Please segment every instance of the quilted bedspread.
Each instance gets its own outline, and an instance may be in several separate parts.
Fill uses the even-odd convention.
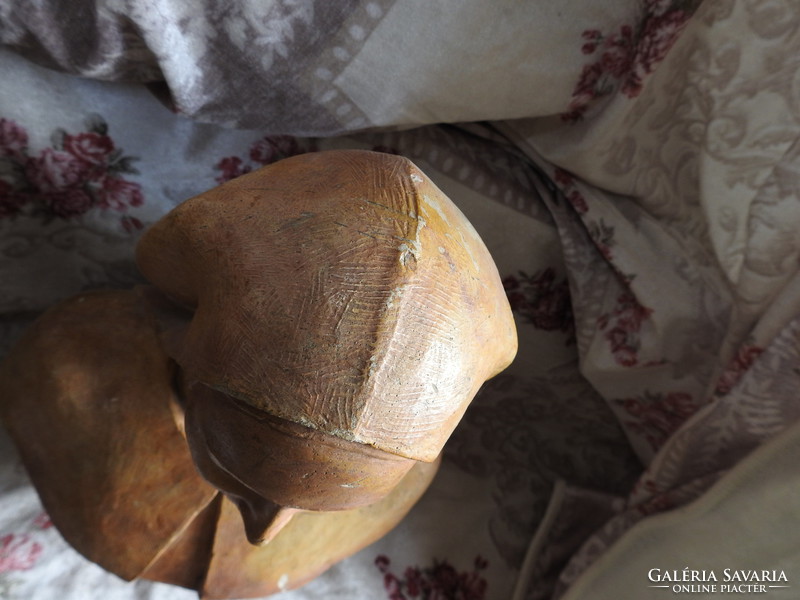
[[[396,530],[305,586],[274,598],[526,600],[698,597],[795,598],[800,587],[800,424],[800,11],[793,0],[625,0],[560,2],[379,0],[201,0],[4,0],[0,10],[0,356],[40,311],[84,289],[129,287],[141,281],[132,254],[141,231],[186,198],[280,158],[324,149],[359,148],[401,154],[413,160],[468,216],[496,260],[517,322],[521,348],[512,366],[484,386],[446,446],[442,468],[430,490]],[[181,588],[142,581],[126,583],[84,559],[66,544],[48,519],[8,437],[0,436],[0,598],[11,600],[185,600],[197,595]]]

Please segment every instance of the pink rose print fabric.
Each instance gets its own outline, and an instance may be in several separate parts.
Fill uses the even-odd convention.
[[[563,121],[574,122],[582,119],[592,103],[617,91],[627,97],[633,98],[639,95],[644,81],[665,57],[699,4],[701,0],[645,0],[642,9],[644,15],[636,25],[623,24],[617,32],[606,33],[596,29],[586,29],[582,35],[582,53],[597,60],[584,66],[579,80],[574,89],[568,110],[561,115]]]
[[[141,229],[143,225],[139,219],[124,213],[145,203],[140,184],[123,177],[137,172],[133,165],[135,157],[125,155],[122,149],[117,148],[108,131],[108,127],[101,117],[94,116],[86,120],[86,131],[71,133],[58,128],[51,136],[52,145],[31,156],[28,152],[28,133],[20,124],[8,119],[0,119],[0,218],[11,218],[23,214],[47,221],[54,219],[72,219],[93,210],[111,210],[121,213],[120,226],[127,231]]]
[[[23,571],[32,568],[36,563],[42,552],[42,546],[38,543],[34,541],[26,534],[7,534],[0,537],[0,574],[15,571]]]
[[[480,573],[488,567],[488,562],[480,556],[476,557],[471,571],[460,572],[446,560],[439,561],[435,560],[430,567],[407,567],[400,577],[391,571],[391,560],[383,554],[375,558],[375,564],[383,576],[388,600],[482,600],[486,599],[487,583]]]
[[[512,310],[520,315],[539,329],[547,331],[559,331],[570,335],[574,334],[574,323],[567,279],[558,278],[553,268],[549,267],[529,275],[522,271],[515,275],[510,275],[504,278],[503,282]]]
[[[222,183],[245,174],[256,168],[299,154],[315,151],[317,147],[316,141],[310,139],[306,140],[286,135],[266,136],[253,143],[250,147],[247,160],[235,155],[223,158],[214,166],[220,172],[215,179],[218,183]]]
[[[9,599],[17,598],[15,590],[17,579],[25,573],[35,568],[44,552],[44,544],[37,539],[37,532],[47,528],[38,517],[29,526],[27,532],[20,532],[0,534],[0,597]]]
[[[652,310],[641,305],[633,294],[626,290],[617,297],[616,304],[611,312],[601,315],[598,319],[598,326],[608,344],[615,361],[623,366],[636,366],[639,362],[638,352],[640,345],[639,333],[643,322],[650,317]]]

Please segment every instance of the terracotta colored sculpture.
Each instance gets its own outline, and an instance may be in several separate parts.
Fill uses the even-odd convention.
[[[499,277],[487,249],[461,213],[411,162],[399,157],[360,150],[300,155],[248,174],[183,203],[146,232],[137,249],[137,263],[152,287],[81,295],[49,310],[34,325],[0,366],[0,410],[51,518],[67,540],[90,559],[125,578],[143,577],[196,588],[207,598],[254,597],[297,586],[388,532],[407,512],[432,481],[441,449],[481,384],[510,364],[516,350],[516,333]]]

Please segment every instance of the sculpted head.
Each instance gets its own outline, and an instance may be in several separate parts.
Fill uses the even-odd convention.
[[[195,462],[206,479],[234,499],[242,512],[250,541],[269,539],[296,510],[332,511],[373,503],[387,494],[417,461],[433,461],[483,382],[509,365],[517,349],[512,316],[494,263],[478,235],[454,204],[411,162],[398,156],[361,151],[334,151],[297,156],[260,169],[186,201],[149,229],[139,244],[136,258],[142,272],[171,302],[185,310],[186,318],[164,320],[164,346],[183,372],[187,436]]]

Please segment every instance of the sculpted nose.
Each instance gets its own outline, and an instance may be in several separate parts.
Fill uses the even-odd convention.
[[[245,498],[232,498],[236,504],[242,516],[248,541],[252,544],[257,545],[267,544],[286,526],[294,515],[300,511],[299,509],[283,507],[258,497]]]

